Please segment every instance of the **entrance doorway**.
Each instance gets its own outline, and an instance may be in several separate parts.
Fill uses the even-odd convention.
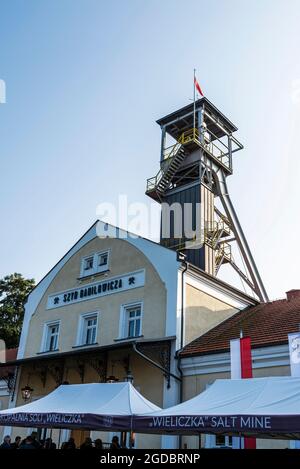
[[[90,437],[90,431],[88,430],[72,430],[71,433],[70,437],[73,438],[75,442],[76,448],[80,448],[81,444],[84,443],[85,439],[88,437]]]

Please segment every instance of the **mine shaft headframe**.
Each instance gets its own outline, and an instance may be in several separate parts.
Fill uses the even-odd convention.
[[[216,276],[222,264],[229,262],[242,279],[251,289],[261,301],[268,301],[268,297],[233,205],[230,198],[227,186],[226,179],[232,172],[232,154],[243,148],[242,144],[232,135],[238,128],[212,104],[207,98],[204,97],[186,106],[158,120],[162,132],[160,169],[155,176],[147,180],[146,194],[158,202],[165,201],[171,191],[179,191],[187,188],[191,180],[202,185],[206,191],[211,191],[221,202],[224,213],[220,217],[219,223],[213,225],[214,229],[209,225],[207,236],[204,240],[210,254],[206,254],[209,261],[211,252],[215,252],[215,269],[211,268]],[[233,260],[231,253],[231,241],[237,242],[247,273],[243,272]],[[173,249],[189,249],[186,245],[186,240],[181,240],[178,247],[169,245]],[[226,226],[230,228],[234,238],[228,238]],[[208,225],[213,221],[207,213]],[[195,168],[199,170],[192,174]],[[210,264],[213,268],[213,260]],[[171,140],[171,144],[166,142]]]

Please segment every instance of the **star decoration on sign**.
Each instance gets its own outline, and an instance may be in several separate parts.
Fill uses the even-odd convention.
[[[129,277],[129,281],[128,279],[129,285],[134,285],[135,283],[135,277]]]

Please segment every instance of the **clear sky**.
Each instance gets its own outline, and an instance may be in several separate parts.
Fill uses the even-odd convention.
[[[192,78],[194,66],[205,95],[239,127],[238,137],[246,147],[234,157],[234,174],[227,180],[232,198],[270,297],[282,297],[287,289],[300,288],[299,265],[299,231],[300,168],[299,159],[300,91],[300,4],[299,0],[168,0],[0,0],[0,78],[6,81],[7,103],[0,106],[0,157],[1,167],[0,201],[1,213],[0,248],[0,276],[16,271],[39,280],[89,227],[96,218],[96,207],[100,202],[116,202],[118,194],[127,194],[130,202],[148,202],[144,193],[146,180],[158,171],[160,130],[155,120],[188,103],[192,95]]]

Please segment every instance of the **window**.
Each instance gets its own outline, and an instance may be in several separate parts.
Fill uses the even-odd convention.
[[[95,315],[96,316],[86,317],[84,320],[83,339],[82,343],[85,345],[88,345],[96,343],[97,327],[97,316]]]
[[[136,337],[141,336],[142,332],[142,302],[137,304],[129,305],[123,305],[121,312],[121,320],[120,335],[119,333],[120,338],[132,338]]]
[[[128,321],[128,332],[127,336],[130,337],[136,337],[140,335],[141,335],[141,308],[142,307],[138,306],[137,307],[129,308],[127,309]]]
[[[92,257],[87,257],[89,258],[85,258],[83,262],[84,262],[84,267],[83,265],[84,271],[89,271],[93,269],[94,258]]]
[[[98,257],[99,262],[98,265],[99,267],[106,266],[107,266],[108,262],[108,252],[107,252],[100,254]]]
[[[53,323],[51,324],[47,324],[45,330],[45,335],[43,351],[53,351],[58,350],[59,327],[59,323]]]
[[[103,251],[105,252],[96,253],[92,255],[85,257],[82,259],[80,276],[83,277],[92,275],[103,272],[108,270],[109,258],[109,251]]]
[[[79,346],[96,344],[97,342],[98,317],[98,312],[90,313],[81,315],[79,322],[77,337],[77,341],[76,345]]]

